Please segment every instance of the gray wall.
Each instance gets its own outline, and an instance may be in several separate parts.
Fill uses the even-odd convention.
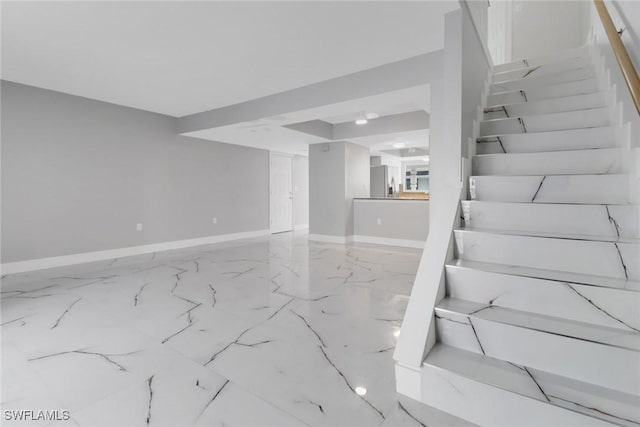
[[[429,202],[425,200],[354,200],[354,234],[358,236],[367,236],[396,239],[426,241],[429,228]],[[377,224],[379,218],[382,224]]]
[[[2,263],[222,234],[269,229],[268,168],[269,157],[267,151],[177,136],[177,120],[170,117],[46,90],[3,81],[1,85],[2,157]],[[143,223],[143,231],[136,231],[136,223]],[[217,216],[217,226],[211,221]]]
[[[345,187],[345,207],[346,211],[345,236],[353,235],[353,198],[366,198],[370,197],[370,149],[351,143],[345,143],[345,174],[346,178]]]
[[[313,144],[309,146],[309,233],[314,234],[338,236],[345,236],[345,155],[344,142],[330,142],[332,143]]]
[[[369,197],[369,170],[370,166],[369,149],[352,143],[339,141],[335,142],[309,145],[309,164],[310,212],[309,216],[310,234],[316,234],[345,237],[353,234],[353,197]]]
[[[307,226],[309,223],[309,166],[308,157],[295,155],[293,161],[293,208],[294,226]]]

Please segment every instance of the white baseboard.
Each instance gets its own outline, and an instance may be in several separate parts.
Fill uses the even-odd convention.
[[[308,237],[309,240],[324,242],[331,243],[344,244],[352,241],[352,236],[339,236],[329,235],[309,234]]]
[[[227,234],[175,241],[166,242],[130,247],[53,257],[36,259],[0,264],[0,270],[1,274],[12,274],[91,262],[164,251],[211,244],[234,240],[265,236],[270,235],[269,229],[253,231]]]
[[[310,240],[330,243],[343,244],[351,242],[355,242],[394,246],[424,249],[426,241],[403,239],[385,238],[381,237],[357,235],[341,236],[310,234],[308,236],[309,241]]]
[[[417,240],[401,239],[387,238],[371,236],[353,235],[351,237],[351,241],[365,243],[369,243],[383,245],[406,247],[412,248],[423,249],[425,245],[426,241]]]
[[[309,224],[299,224],[301,225],[296,225],[294,226],[294,230],[304,230],[309,228]]]

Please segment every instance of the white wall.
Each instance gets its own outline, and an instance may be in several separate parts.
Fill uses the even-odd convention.
[[[628,150],[623,156],[629,163],[629,192],[630,200],[634,203],[640,202],[640,118],[598,13],[594,5],[590,1],[588,23],[590,28],[587,40],[590,46],[600,76],[601,82],[606,94],[613,106],[612,110],[613,122],[620,125],[616,127],[622,148]],[[640,4],[636,1],[607,1],[605,4],[616,28],[626,28],[621,38],[635,66],[636,70],[640,70],[638,34],[640,33]]]
[[[293,162],[293,207],[294,227],[301,228],[309,225],[309,166],[308,157],[295,155]]]
[[[488,26],[487,45],[493,61],[495,65],[511,62],[512,58],[512,36],[513,32],[512,25],[512,2],[504,0],[502,1],[492,1],[488,9]]]
[[[585,18],[588,14],[588,5],[592,1],[580,0],[576,1],[556,0],[547,1],[513,0],[512,5],[512,60],[516,60],[540,56],[561,50],[579,47],[583,45],[588,28],[585,24]]]
[[[588,16],[585,21],[589,27],[587,41],[591,45],[596,58],[604,73],[601,77],[604,79],[603,85],[611,90],[611,95],[615,103],[615,109],[616,121],[628,125],[628,130],[622,132],[624,140],[623,145],[627,145],[631,148],[640,149],[640,120],[629,91],[595,6],[590,1],[588,11]],[[638,34],[640,34],[640,2],[634,1],[607,1],[606,5],[615,26],[619,28],[625,27],[622,40],[635,65],[636,70],[640,71],[640,43],[638,43]],[[634,200],[639,196],[632,191],[632,196]],[[640,170],[636,170],[636,174],[640,179]],[[631,188],[636,188],[637,183],[633,183]],[[640,163],[640,156],[636,162],[636,164]]]

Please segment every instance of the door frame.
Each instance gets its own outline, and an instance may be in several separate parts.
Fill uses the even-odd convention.
[[[294,225],[295,221],[294,216],[294,203],[293,180],[293,169],[294,155],[292,154],[275,151],[269,151],[269,229],[271,234],[287,232],[294,230]],[[290,173],[291,181],[290,185],[291,189],[291,222],[290,226],[288,230],[282,230],[274,231],[272,221],[272,213],[273,195],[271,190],[272,188],[272,171],[273,161],[272,163],[273,156],[287,157],[291,159],[290,168],[291,168]]]

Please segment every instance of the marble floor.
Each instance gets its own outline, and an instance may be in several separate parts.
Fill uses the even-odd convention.
[[[340,245],[307,241],[306,233],[297,232],[3,277],[1,292],[1,340],[2,425],[143,426],[148,425],[283,426],[296,425],[389,426],[464,425],[468,423],[395,394],[392,353],[419,260],[420,250],[363,244]],[[60,420],[14,421],[20,410],[33,410],[32,418],[38,418],[38,411],[59,411]]]

